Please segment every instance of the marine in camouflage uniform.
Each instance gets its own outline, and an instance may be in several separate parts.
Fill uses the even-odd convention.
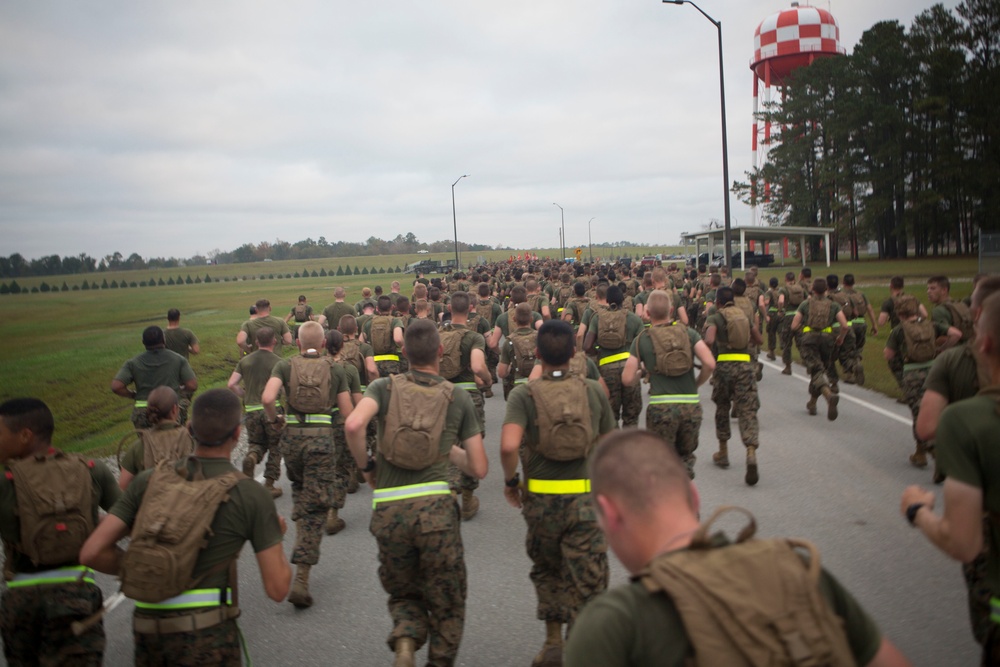
[[[634,339],[644,328],[642,320],[632,312],[625,312],[625,326],[624,343],[621,347],[611,348],[599,345],[600,318],[610,316],[610,310],[594,313],[589,322],[585,337],[584,348],[588,353],[596,350],[598,357],[598,364],[601,375],[609,392],[611,409],[616,421],[620,418],[623,427],[637,426],[642,407],[641,387],[637,386],[627,387],[622,383],[621,374],[630,355],[629,350]],[[607,301],[610,309],[620,308],[623,295],[621,289],[615,285],[607,288]]]
[[[292,364],[290,359],[283,359],[275,365],[262,398],[267,420],[283,425],[281,445],[288,477],[292,484],[293,509],[292,518],[296,525],[296,538],[291,561],[298,566],[289,601],[298,608],[311,606],[312,598],[307,587],[310,567],[319,561],[320,543],[329,510],[334,506],[334,489],[336,481],[336,463],[333,436],[333,419],[330,412],[306,413],[296,408],[291,389]],[[329,406],[349,416],[352,406],[346,373],[340,365],[332,364],[321,358],[316,350],[322,349],[324,340],[322,327],[313,321],[300,326],[298,342],[301,356],[317,360],[328,368],[330,373]],[[288,401],[287,415],[281,418],[274,409],[277,397],[282,388]]]
[[[843,342],[839,343],[834,349],[831,360],[831,366],[839,362],[844,373],[844,381],[850,384],[856,383],[859,375],[862,385],[864,380],[863,371],[859,372],[859,357],[857,351],[857,342],[852,322],[854,318],[854,306],[850,298],[843,290],[839,289],[839,277],[834,274],[827,275],[828,296],[839,306],[845,317],[846,325],[842,326]],[[831,375],[837,376],[836,368]]]
[[[390,383],[394,383],[393,391],[409,391],[413,383],[430,388],[445,382],[437,375],[439,336],[432,322],[414,319],[406,331],[405,346],[412,369],[399,379],[381,378],[370,384],[363,399],[346,422],[347,439],[355,460],[375,489],[371,528],[379,549],[379,579],[389,597],[388,608],[394,626],[387,639],[388,647],[396,652],[396,665],[414,665],[413,652],[429,640],[428,666],[449,666],[455,663],[463,630],[467,587],[458,507],[448,487],[448,459],[479,479],[486,475],[487,461],[480,434],[481,428],[470,393],[450,386],[452,401],[447,404],[438,445],[438,460],[423,469],[411,470],[394,465],[386,459],[385,423],[390,410]],[[376,417],[381,444],[377,456],[369,459],[365,445],[365,426]],[[452,446],[459,441],[463,447]]]
[[[746,346],[732,347],[726,317],[722,311],[727,308],[739,309],[733,302],[732,288],[725,287],[718,290],[716,303],[717,311],[708,317],[706,324],[705,343],[710,346],[715,344],[718,350],[717,363],[714,373],[712,398],[716,405],[715,421],[719,450],[713,456],[713,461],[717,466],[725,468],[729,467],[728,442],[731,438],[730,411],[735,409],[741,436],[747,454],[745,480],[748,485],[755,485],[759,478],[756,454],[759,447],[759,427],[757,412],[760,406],[754,368],[750,361],[749,345],[762,343],[760,333],[748,317],[749,331],[749,341]]]
[[[569,363],[574,351],[573,328],[566,322],[555,320],[544,323],[538,332],[538,346],[542,363],[543,377],[518,386],[510,393],[501,439],[501,457],[506,483],[504,493],[510,505],[521,509],[527,525],[526,550],[533,563],[530,575],[538,598],[537,617],[546,623],[546,641],[532,665],[561,665],[563,625],[571,626],[582,607],[607,587],[609,575],[606,542],[597,522],[597,513],[590,492],[586,457],[599,436],[614,429],[616,422],[604,391],[596,381],[580,378],[569,373]],[[549,434],[540,431],[538,410],[545,409],[533,394],[561,382],[579,383],[580,398],[589,406],[589,441],[579,441],[579,457],[564,461],[547,458],[540,450]],[[522,485],[517,474],[522,440],[527,448]]]
[[[157,326],[150,326],[143,331],[142,340],[146,351],[125,362],[111,382],[111,391],[115,394],[134,401],[132,413],[130,418],[136,430],[146,429],[152,426],[146,419],[147,400],[149,393],[158,386],[167,386],[177,390],[179,394],[191,396],[197,390],[198,384],[197,379],[187,359],[165,348],[165,338],[163,330]],[[134,391],[127,389],[130,384],[136,387]]]
[[[378,313],[362,323],[359,318],[358,324],[362,331],[361,340],[373,346],[374,358],[380,377],[385,377],[402,372],[401,358],[399,346],[402,342],[403,332],[403,326],[400,319],[391,315],[392,309],[392,300],[386,295],[381,295],[378,300]],[[380,317],[390,317],[389,332],[390,343],[382,349],[379,348],[379,342],[373,340],[372,329],[373,322]]]
[[[848,332],[848,323],[839,305],[828,297],[828,285],[825,279],[819,278],[814,281],[812,288],[813,296],[800,305],[793,319],[792,329],[797,332],[802,331],[799,345],[801,357],[810,377],[807,411],[811,415],[817,415],[816,405],[819,396],[823,396],[828,404],[827,418],[834,421],[838,416],[837,408],[839,401],[836,369],[834,363],[834,351],[844,340]]]
[[[778,282],[777,278],[771,278],[769,284],[769,289],[764,293],[764,298],[767,315],[766,334],[767,332],[767,358],[770,360],[776,360],[775,350],[777,345],[778,330],[783,318],[778,316]]]
[[[95,623],[78,637],[71,630],[71,623],[84,620],[102,607],[102,590],[94,583],[93,572],[80,567],[75,559],[69,562],[43,565],[34,563],[22,549],[20,501],[10,472],[0,478],[0,530],[5,552],[4,577],[7,582],[0,601],[0,630],[6,663],[12,667],[26,665],[100,667],[105,646],[105,633],[101,622]],[[33,456],[52,454],[51,441],[54,425],[51,410],[39,399],[22,398],[10,400],[0,405],[0,418],[13,437],[5,438],[0,443],[0,462],[5,463]],[[98,523],[98,508],[109,509],[121,494],[112,472],[102,462],[90,462],[89,475],[93,526]],[[29,444],[23,444],[18,436],[30,431]]]
[[[802,301],[795,303],[793,297],[796,283],[794,273],[788,272],[785,276],[786,284],[778,290],[778,299],[779,337],[782,348],[782,360],[784,367],[782,374],[791,375],[792,351],[793,340],[797,343],[797,335],[791,325],[798,307],[808,296],[807,288],[802,295]]]

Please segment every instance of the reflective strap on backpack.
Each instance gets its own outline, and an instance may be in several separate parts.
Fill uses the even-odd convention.
[[[286,416],[286,422],[291,425],[311,424],[328,425],[326,426],[332,425],[332,418],[330,414],[309,414],[305,415],[301,418],[294,414]],[[333,411],[339,410],[337,407]]]
[[[630,352],[623,352],[616,354],[610,355],[601,359],[598,364],[602,366],[608,364],[626,360],[630,358]]]
[[[994,623],[1000,624],[1000,598],[994,597],[990,597],[990,620]]]
[[[571,495],[589,493],[591,488],[591,483],[589,479],[567,480],[546,480],[530,478],[527,481],[527,490],[532,493],[542,494],[563,495]]]
[[[192,589],[157,603],[150,603],[135,601],[135,608],[153,610],[177,610],[232,605],[232,589],[209,588],[207,589]]]
[[[515,385],[527,384],[529,382],[529,378],[516,378],[514,382]]]
[[[455,382],[453,384],[455,388],[458,388],[473,392],[479,390],[475,382]]]
[[[402,500],[435,495],[446,495],[451,493],[448,482],[433,482],[380,489],[375,489],[373,493],[373,509],[377,507],[378,503]]]
[[[400,361],[399,355],[395,354],[385,354],[381,355],[374,355],[373,359],[375,362],[386,361]]]
[[[143,409],[148,407],[148,402],[144,400],[136,400],[134,403],[134,408],[139,409]]]
[[[80,581],[95,584],[95,570],[82,566],[70,566],[32,573],[21,573],[15,574],[12,580],[6,583],[8,588],[19,588],[43,585],[71,583]]]
[[[698,394],[663,394],[659,395],[649,395],[649,405],[668,404],[695,404],[699,403],[699,398]]]
[[[866,324],[866,320],[864,316],[860,317],[858,317],[853,319],[850,324],[857,325],[864,325]]]
[[[718,355],[717,361],[722,362],[747,362],[751,361],[750,355],[746,353],[727,353]]]
[[[262,404],[249,404],[244,406],[244,412],[247,413],[259,411],[263,410],[264,408]],[[276,400],[275,407],[281,407],[281,402]]]
[[[810,327],[806,326],[802,328],[803,333],[815,332],[828,333],[832,333],[833,326],[820,329],[814,329]]]

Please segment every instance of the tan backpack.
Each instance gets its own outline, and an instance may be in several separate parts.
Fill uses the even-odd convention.
[[[308,319],[307,310],[307,306],[301,304],[297,304],[294,308],[294,318],[297,323],[305,323]]]
[[[489,299],[478,299],[477,308],[477,313],[487,321],[491,329],[493,328],[495,323],[494,318],[493,300],[488,298]]]
[[[440,340],[443,350],[443,354],[439,362],[439,376],[449,380],[459,375],[463,370],[461,362],[461,344],[469,330],[465,328],[453,328],[450,323],[444,323],[439,330]]]
[[[533,329],[531,332],[525,333],[512,332],[509,341],[513,355],[512,366],[516,373],[516,378],[528,378],[534,367],[536,358],[535,354],[537,346],[537,332]]]
[[[649,336],[653,344],[655,359],[655,372],[670,377],[678,377],[690,372],[693,367],[693,352],[686,326],[665,325],[661,324],[653,326],[643,332]]]
[[[191,457],[178,462],[160,461],[152,474],[133,526],[129,545],[122,559],[121,574],[121,590],[128,598],[147,603],[157,603],[196,587],[205,577],[229,566],[228,562],[211,570],[198,580],[191,578],[197,559],[212,533],[210,527],[220,504],[228,500],[231,489],[246,476],[236,470],[208,479],[204,477],[199,459]],[[194,461],[196,469],[190,480],[187,468],[188,461]]]
[[[822,332],[823,329],[831,326],[831,322],[830,318],[832,307],[834,302],[827,298],[815,298],[810,300],[808,319],[806,325],[815,332]]]
[[[855,312],[853,303],[847,294],[841,291],[829,293],[830,299],[841,307],[841,309],[849,323],[855,318]]]
[[[94,463],[76,454],[69,454],[51,449],[49,454],[8,461],[6,466],[14,486],[20,530],[20,541],[14,548],[28,557],[35,566],[58,566],[77,563],[80,549],[94,528],[93,485],[90,470]]]
[[[865,317],[867,310],[867,303],[864,296],[860,292],[852,291],[847,293],[852,309],[853,319],[861,318]]]
[[[329,413],[333,406],[330,396],[331,382],[331,372],[330,365],[327,359],[323,357],[307,357],[299,355],[289,359],[291,367],[288,402],[294,410],[303,414],[318,414]]]
[[[903,330],[906,347],[905,363],[923,363],[931,361],[937,356],[937,350],[934,326],[932,322],[919,317],[916,319],[899,322]]]
[[[570,360],[569,363],[568,372],[572,375],[582,378],[587,378],[588,372],[588,358],[585,352],[578,350]]]
[[[788,301],[790,306],[795,309],[805,300],[806,292],[804,288],[798,283],[794,283],[787,286],[788,293],[789,297]]]
[[[586,382],[583,378],[569,374],[561,380],[545,377],[529,381],[527,386],[537,412],[538,441],[532,449],[547,459],[558,461],[568,461],[586,458],[595,440],[591,422],[591,415]]]
[[[667,594],[677,610],[694,651],[694,659],[690,664],[707,666],[800,667],[842,667],[857,665],[842,620],[833,611],[820,590],[821,567],[818,550],[808,541],[793,539],[752,539],[757,525],[748,511],[734,507],[720,507],[695,534],[688,549],[660,555],[638,576],[650,594]],[[751,519],[734,544],[715,546],[707,530],[721,514],[733,510],[743,512]],[[798,549],[807,550],[810,558],[805,562]]]
[[[183,426],[170,429],[162,429],[152,428],[135,431],[143,443],[143,470],[153,468],[161,461],[175,461],[191,455],[196,445],[188,432]]]
[[[748,297],[744,296],[734,296],[734,300],[733,302],[740,310],[744,312],[751,321],[753,321],[756,308]]]
[[[745,313],[734,305],[727,305],[718,311],[722,316],[726,323],[726,329],[728,348],[735,350],[744,350],[749,346],[750,338],[750,322]]]
[[[360,344],[355,338],[344,340],[342,349],[340,354],[340,358],[343,364],[355,367],[359,374],[362,384],[366,384],[367,372],[365,361],[361,349]]]
[[[606,350],[613,350],[623,348],[626,343],[626,313],[622,308],[601,310],[598,317],[598,325],[596,339],[597,345]]]
[[[441,460],[440,449],[440,438],[444,429],[446,412],[453,399],[454,386],[448,381],[426,383],[416,381],[411,373],[392,375],[387,386],[390,393],[383,434],[379,444],[379,451],[390,464],[409,470],[422,470]]]
[[[393,338],[392,325],[393,317],[386,315],[377,315],[372,318],[370,327],[371,343],[375,355],[391,354],[395,348]]]
[[[952,326],[960,330],[962,334],[960,342],[966,342],[970,340],[974,337],[973,320],[971,312],[968,306],[964,302],[949,300],[943,304],[948,310],[951,316]]]

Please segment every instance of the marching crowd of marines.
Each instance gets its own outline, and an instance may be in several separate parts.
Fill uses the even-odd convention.
[[[761,556],[785,563],[790,580],[827,598],[826,640],[796,646],[821,664],[908,665],[845,589],[807,568],[799,552],[782,562],[783,547],[745,538],[723,548],[698,527],[699,499],[693,483],[702,412],[697,388],[711,381],[718,446],[712,464],[728,469],[732,418],[737,420],[746,455],[744,483],[758,484],[760,353],[775,361],[778,341],[787,376],[795,344],[810,379],[805,411],[813,416],[822,397],[830,421],[838,419],[839,381],[865,384],[862,354],[869,328],[893,324],[884,355],[914,413],[915,466],[926,466],[944,408],[1000,381],[985,360],[1000,356],[1000,277],[978,279],[969,305],[952,302],[946,277],[928,280],[931,317],[896,277],[878,318],[850,274],[813,279],[808,268],[762,285],[753,269],[742,278],[673,266],[651,268],[503,264],[431,281],[420,275],[408,297],[394,281],[389,294],[367,288],[352,306],[342,286],[319,315],[301,295],[284,320],[272,315],[269,300],[258,300],[235,338],[240,355],[226,388],[204,391],[184,415],[198,382],[186,357],[200,351],[195,334],[179,328],[180,312],[170,310],[167,332],[151,326],[141,335],[145,352],[126,362],[112,382],[112,392],[133,401],[135,434],[123,442],[118,486],[105,466],[51,449],[51,412],[36,399],[19,399],[0,405],[0,455],[13,473],[0,482],[0,527],[8,559],[1,627],[8,664],[101,664],[100,596],[91,569],[121,576],[123,591],[135,600],[136,665],[241,664],[235,557],[251,541],[268,597],[305,609],[313,604],[308,574],[318,563],[322,537],[344,530],[338,511],[363,482],[373,489],[372,525],[392,626],[386,642],[398,666],[413,665],[415,651],[428,644],[428,665],[454,665],[462,635],[467,587],[460,525],[478,513],[477,483],[488,473],[484,406],[501,380],[507,412],[499,438],[505,499],[522,513],[544,641],[532,665],[682,664],[692,653],[724,661],[737,649],[702,637],[690,623],[710,624],[699,596],[678,583],[676,570],[696,572],[709,591],[724,588],[691,553],[738,562],[754,578]],[[903,514],[943,549],[965,563],[974,632],[988,656],[1000,650],[989,615],[996,565],[988,521],[956,548],[934,530],[933,495],[913,487],[904,494]],[[81,500],[60,504],[61,519],[87,517],[75,538],[78,553],[53,562],[26,543],[28,516],[19,503],[44,502],[18,489],[35,485],[22,460],[69,479]],[[31,615],[35,585],[81,601],[42,629],[30,652],[19,633]],[[986,474],[977,475],[942,447],[934,481],[945,480],[945,522],[958,484],[977,488],[988,506]],[[282,459],[291,489],[295,530],[291,566],[282,548],[285,523],[275,510]],[[608,545],[644,586],[608,592]],[[764,648],[772,639],[736,606],[725,607]],[[240,471],[229,460],[244,430],[249,447]],[[644,432],[638,426],[644,382],[650,386]],[[202,521],[171,518],[178,506]],[[264,485],[253,480],[258,464],[264,464]],[[130,534],[133,541],[125,552],[117,542]],[[283,355],[281,345],[296,345],[294,356]],[[98,523],[97,506],[110,513]]]

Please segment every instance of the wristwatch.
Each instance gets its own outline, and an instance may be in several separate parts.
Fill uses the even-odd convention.
[[[363,473],[370,473],[375,469],[376,465],[376,461],[374,457],[369,456],[365,467],[361,469]]]
[[[515,473],[515,475],[509,480],[505,481],[506,487],[511,488],[517,488],[520,483],[520,477],[519,473]]]
[[[917,514],[920,509],[926,506],[924,503],[913,503],[907,507],[905,514],[907,519],[911,526],[915,526],[915,519]]]

